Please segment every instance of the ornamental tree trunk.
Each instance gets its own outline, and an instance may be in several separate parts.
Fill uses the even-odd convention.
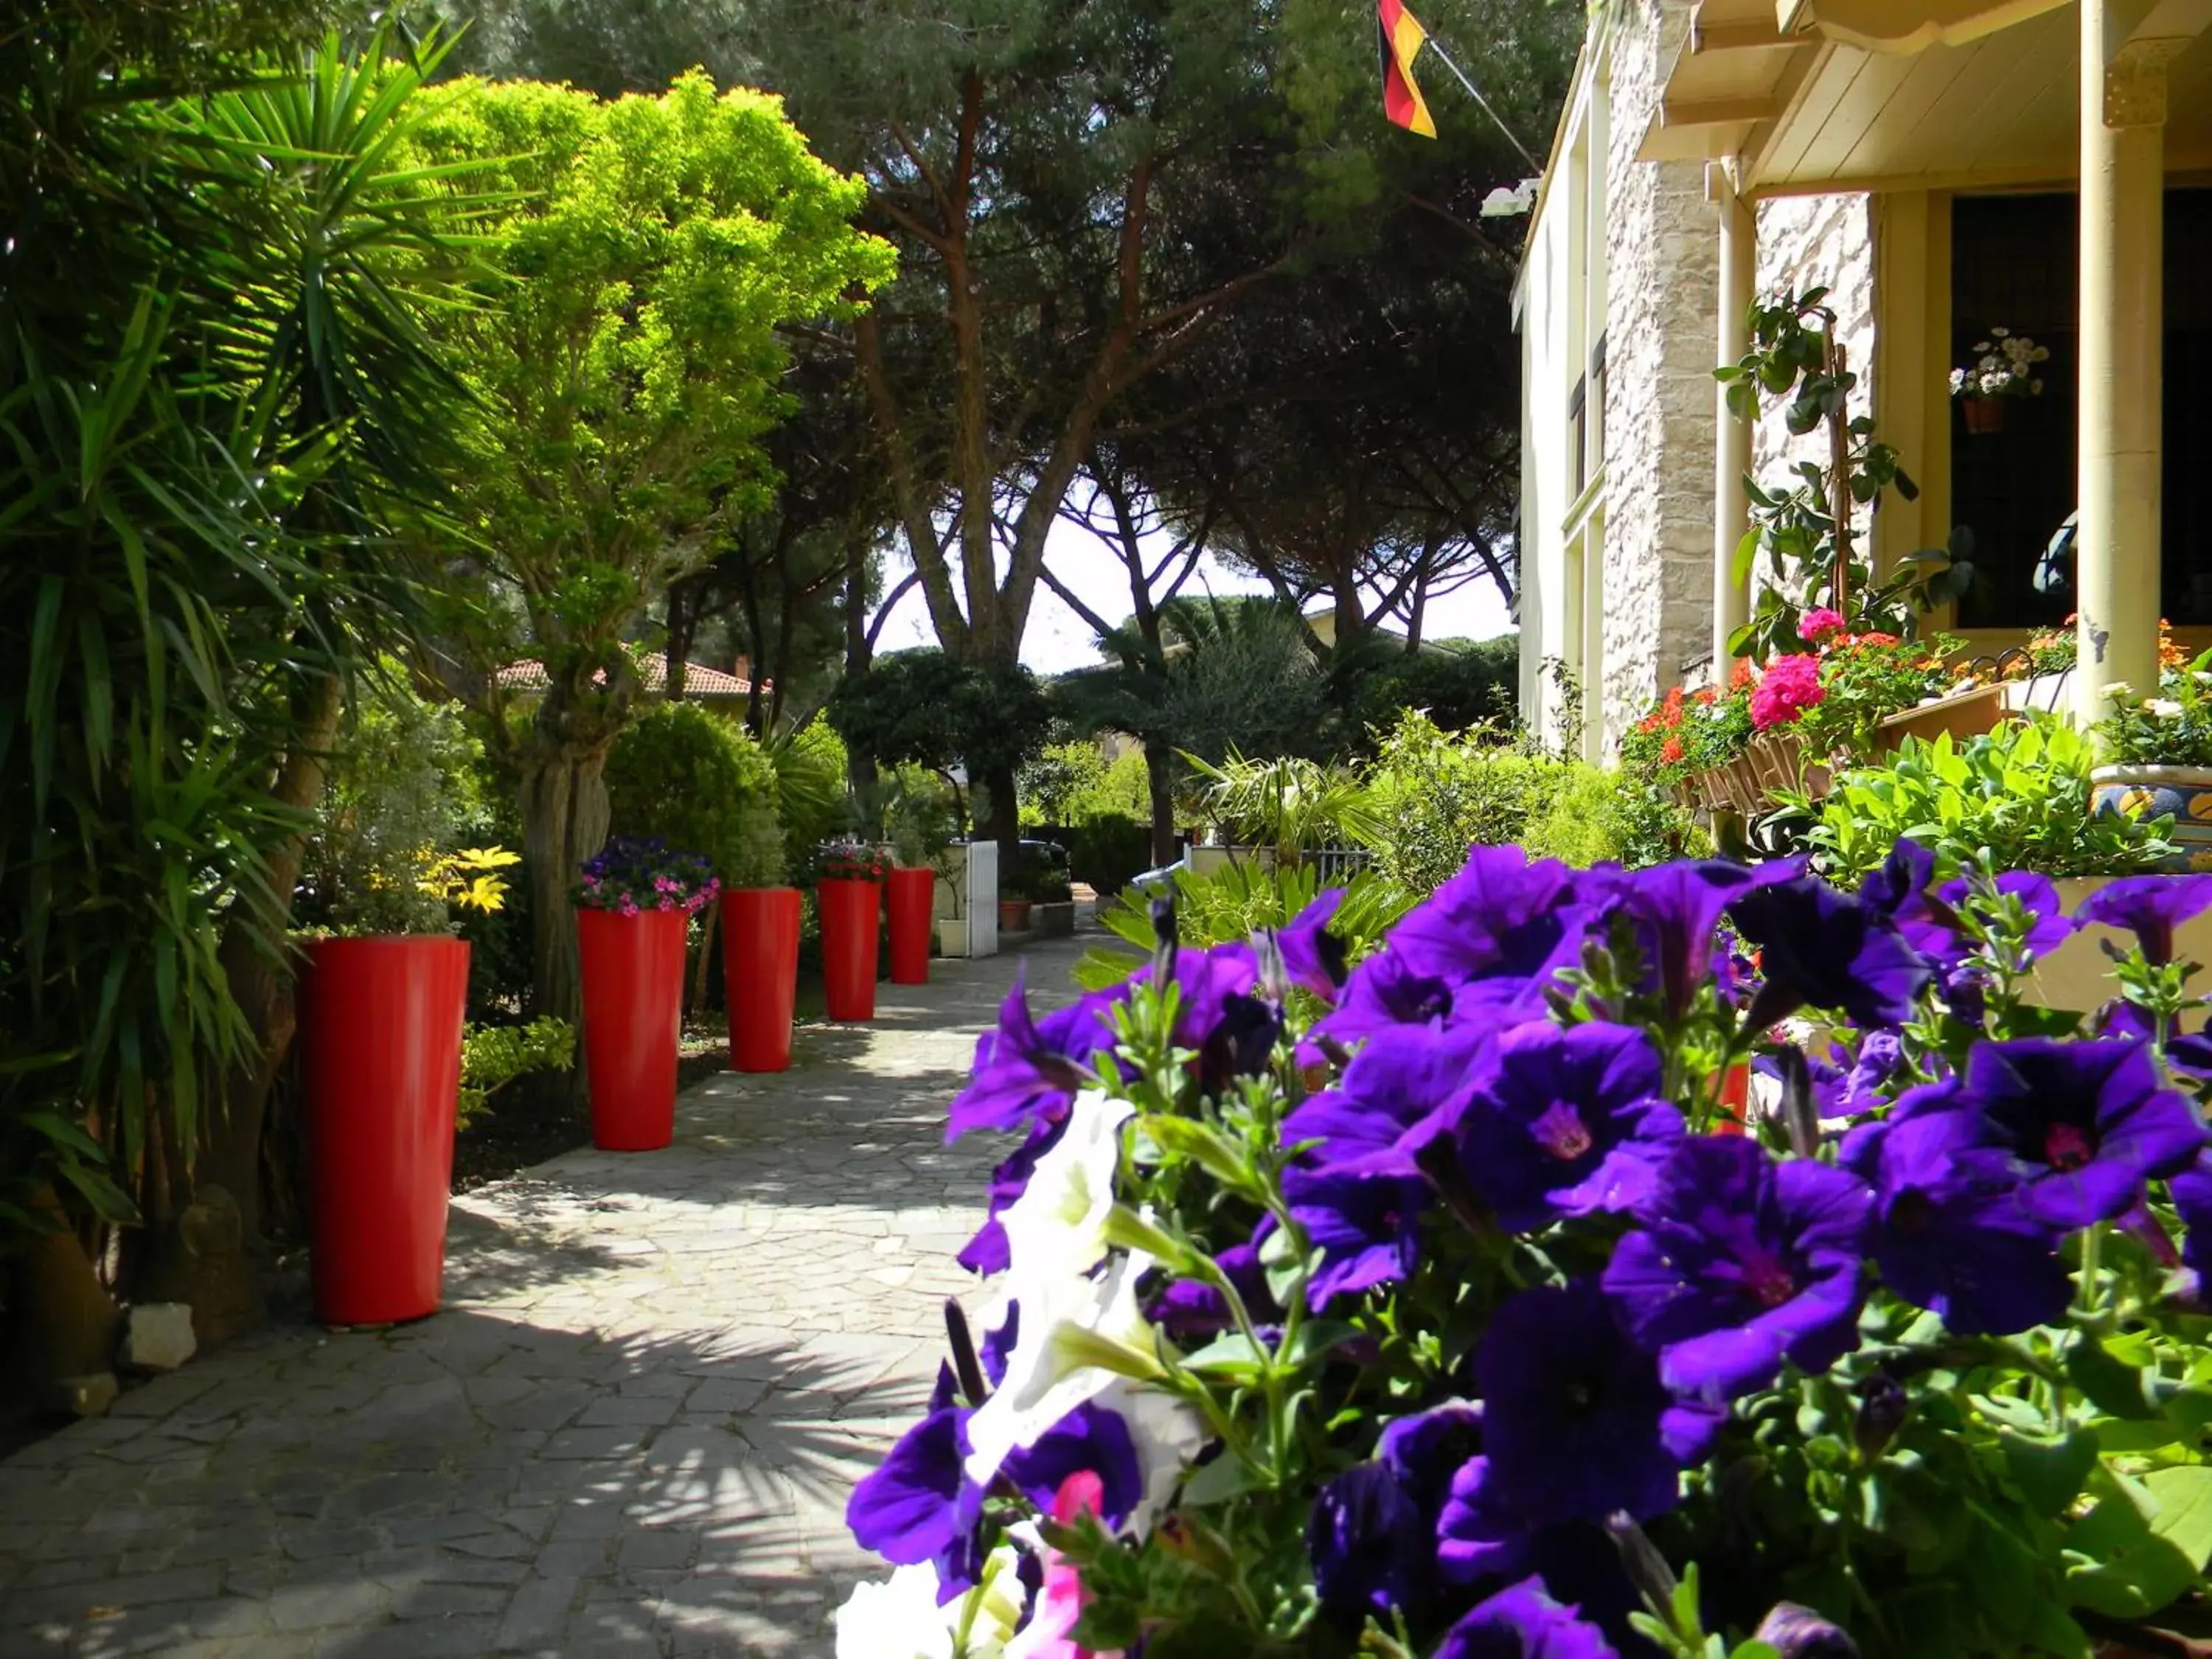
[[[518,757],[525,872],[532,902],[534,1003],[536,1013],[578,1024],[581,1015],[580,979],[572,892],[581,863],[601,849],[607,838],[611,813],[603,773],[613,732],[586,742],[562,741],[542,717]]]
[[[199,1144],[190,1158],[178,1156],[170,1135],[160,1134],[148,1158],[148,1180],[139,1195],[146,1226],[125,1235],[125,1281],[135,1301],[184,1301],[192,1307],[196,1337],[209,1346],[258,1325],[264,1313],[261,1274],[268,1253],[264,1231],[264,1143],[270,1100],[292,1047],[297,1020],[293,960],[264,935],[263,920],[234,913],[225,932],[220,954],[231,994],[247,1026],[249,1040],[222,1079],[222,1095],[200,1115]],[[305,814],[319,800],[343,708],[343,684],[335,674],[317,678],[295,702],[296,734],[275,780],[270,796],[283,808]],[[280,931],[287,926],[305,852],[305,836],[294,835],[273,849],[264,873],[279,912],[267,922]]]

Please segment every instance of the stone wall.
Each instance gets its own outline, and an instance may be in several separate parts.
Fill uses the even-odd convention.
[[[1875,301],[1876,252],[1873,198],[1863,192],[1771,198],[1759,205],[1758,291],[1763,297],[1826,285],[1850,368],[1859,378],[1850,404],[1852,415],[1872,414],[1875,356]],[[1827,465],[1828,444],[1824,428],[1799,438],[1788,433],[1780,405],[1770,400],[1754,430],[1753,446],[1754,474],[1766,485],[1790,483],[1790,467],[1804,459]],[[1855,520],[1855,531],[1863,539],[1869,532],[1868,510],[1862,508]],[[1761,568],[1754,580],[1763,586],[1766,573]]]
[[[1604,446],[1607,513],[1603,578],[1603,739],[1607,750],[1662,690],[1680,682],[1684,665],[1706,656],[1711,617],[1711,480],[1714,435],[1713,359],[1717,282],[1717,218],[1705,195],[1703,162],[1642,162],[1636,156],[1669,66],[1688,27],[1690,7],[1670,1],[1652,11],[1625,8],[1611,46],[1607,220],[1608,399]]]

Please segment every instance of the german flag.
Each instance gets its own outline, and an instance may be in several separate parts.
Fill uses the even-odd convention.
[[[1385,113],[1390,123],[1431,139],[1437,136],[1435,126],[1413,73],[1413,62],[1427,40],[1426,32],[1399,0],[1378,0],[1378,17]]]

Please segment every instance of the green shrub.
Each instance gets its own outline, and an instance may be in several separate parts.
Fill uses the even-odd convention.
[[[1704,840],[1686,813],[1638,776],[1510,744],[1494,727],[1448,735],[1425,712],[1407,710],[1382,740],[1379,756],[1367,775],[1368,803],[1361,840],[1375,854],[1379,872],[1410,892],[1427,894],[1462,867],[1470,845],[1521,844],[1534,855],[1556,857],[1579,867],[1613,860],[1636,867],[1704,850]]]
[[[1144,751],[1133,745],[1107,763],[1096,739],[1049,744],[1020,774],[1021,820],[1025,827],[1074,825],[1104,817],[1150,820],[1151,808],[1148,772]]]
[[[1322,888],[1316,869],[1302,865],[1263,870],[1256,862],[1244,861],[1223,866],[1203,876],[1179,869],[1172,880],[1178,939],[1182,945],[1198,949],[1247,939],[1261,928],[1283,926],[1314,900]],[[1098,921],[1120,943],[1092,948],[1078,964],[1073,975],[1079,987],[1091,991],[1119,983],[1150,959],[1155,946],[1150,893],[1133,890],[1101,906]],[[1413,897],[1370,872],[1360,871],[1342,884],[1346,894],[1330,925],[1354,959],[1365,953],[1411,905]]]
[[[1062,827],[1061,831],[1068,848],[1070,877],[1091,887],[1103,898],[1116,894],[1133,878],[1153,866],[1150,821],[1100,815]]]
[[[1362,730],[1388,732],[1405,711],[1422,711],[1443,731],[1455,732],[1498,722],[1512,723],[1518,708],[1519,642],[1517,635],[1480,641],[1453,640],[1437,641],[1433,648],[1400,656],[1368,675],[1358,686],[1356,705]]]
[[[763,887],[781,883],[786,866],[776,769],[741,726],[690,702],[647,703],[617,739],[606,764],[611,834],[663,839],[672,849],[702,854],[731,887]]]
[[[416,694],[404,666],[386,659],[376,677],[357,685],[326,779],[307,853],[295,924],[369,933],[443,931],[451,921],[447,902],[418,885],[425,865],[435,856],[488,841],[493,817],[482,787],[483,746],[467,726],[459,703],[428,701]]]
[[[770,740],[767,751],[777,775],[779,806],[784,825],[786,854],[790,868],[803,868],[817,846],[851,830],[854,815],[848,787],[848,756],[844,742],[825,720],[818,715],[804,726]]]
[[[522,1075],[538,1072],[567,1070],[574,1061],[576,1030],[564,1020],[546,1017],[523,1024],[470,1025],[464,1033],[456,1127],[465,1129],[484,1109],[490,1097]]]
[[[1811,825],[1805,836],[1821,872],[1841,883],[1854,881],[1880,864],[1899,837],[1914,838],[1935,854],[1940,874],[1948,878],[1978,858],[1996,871],[2027,870],[2051,876],[2117,876],[2148,871],[2172,853],[2170,817],[2142,820],[2090,814],[2091,742],[2058,716],[2039,714],[1957,745],[1947,733],[1929,743],[1910,736],[1880,764],[1856,768],[1835,778],[1825,803],[1790,797],[1788,814]]]

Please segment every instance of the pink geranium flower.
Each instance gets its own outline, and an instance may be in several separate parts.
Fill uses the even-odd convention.
[[[1822,607],[1809,611],[1801,619],[1798,630],[1801,638],[1808,642],[1817,644],[1829,637],[1843,631],[1846,624],[1843,616],[1832,609]]]
[[[1778,658],[1769,664],[1752,695],[1750,708],[1753,729],[1760,731],[1801,720],[1804,709],[1824,701],[1826,690],[1820,683],[1820,663],[1809,655],[1792,654]]]

